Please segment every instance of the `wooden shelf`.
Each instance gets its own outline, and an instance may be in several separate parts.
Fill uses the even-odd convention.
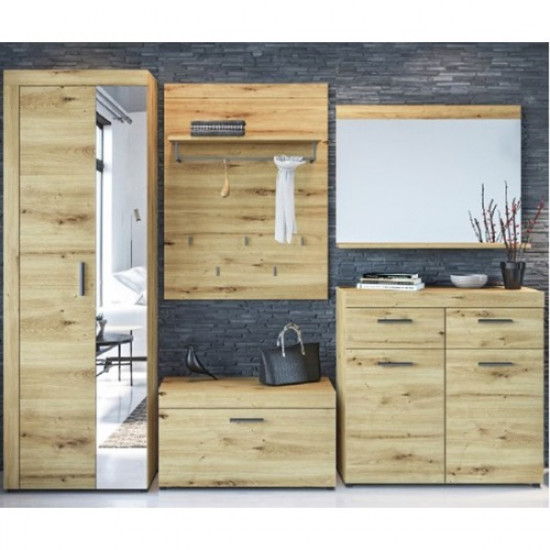
[[[232,161],[247,162],[272,162],[275,155],[265,156],[266,155],[248,156],[244,156],[231,154],[221,155],[210,155],[206,154],[192,155],[181,155],[180,152],[181,145],[208,145],[212,144],[221,145],[232,145],[236,144],[249,145],[279,145],[284,144],[301,145],[309,145],[311,148],[311,155],[302,157],[308,162],[312,163],[316,161],[317,155],[317,146],[320,140],[285,138],[262,137],[230,136],[191,136],[188,134],[172,134],[167,137],[168,142],[173,144],[174,150],[174,157],[177,162],[228,162]]]

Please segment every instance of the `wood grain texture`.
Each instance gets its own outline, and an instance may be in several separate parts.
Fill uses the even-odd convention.
[[[19,219],[19,88],[4,79],[3,120],[3,141],[4,145],[3,158],[3,307],[3,467],[4,474],[3,489],[19,489],[19,344]]]
[[[95,247],[95,87],[26,86],[20,88],[20,238],[22,254],[34,252],[45,253],[71,251],[93,251]],[[66,248],[69,241],[73,249]]]
[[[147,84],[147,222],[147,359],[147,478],[150,485],[158,470],[158,183],[157,179],[158,169],[158,98],[157,83],[154,77],[148,72]]]
[[[444,350],[400,350],[388,349],[387,351],[369,350],[347,350],[342,366],[347,374],[342,396],[346,404],[343,421],[345,425],[345,461],[340,466],[346,483],[443,483],[444,476]],[[381,362],[413,363],[409,366],[380,366]]]
[[[346,323],[349,328],[346,332],[345,343],[347,349],[358,348],[443,348],[445,335],[444,312],[442,308],[349,308],[346,312]]]
[[[463,289],[452,287],[428,287],[420,291],[411,292],[380,290],[369,290],[340,287],[337,292],[342,293],[344,298],[346,307],[382,307],[405,307],[480,308],[516,307],[533,308],[544,307],[544,292],[526,287],[518,290],[508,290],[503,287],[492,287],[477,289]]]
[[[327,84],[320,83],[296,84],[298,83],[279,84],[234,83],[221,85],[217,84],[196,84],[166,83],[164,87],[166,99],[202,99],[207,100],[219,98],[226,99],[245,99],[252,100],[256,99],[297,98],[314,98],[325,99],[327,95]]]
[[[75,70],[34,70],[10,70],[4,71],[4,82],[11,86],[42,86],[46,85],[55,86],[115,86],[148,85],[152,74],[146,70],[125,70],[109,69],[95,70],[91,69]]]
[[[336,119],[471,119],[516,119],[521,118],[521,105],[516,105],[336,105]]]
[[[79,327],[77,317],[84,316],[85,300],[75,297],[78,279],[73,263],[85,260],[87,268],[87,298],[94,293],[93,248],[86,239],[95,240],[94,215],[82,207],[95,204],[95,86],[130,85],[148,86],[148,125],[150,137],[148,146],[149,242],[149,299],[149,401],[149,436],[153,442],[149,452],[149,478],[153,479],[157,466],[156,434],[157,388],[156,360],[157,288],[156,259],[157,174],[156,133],[157,124],[156,81],[148,71],[95,70],[32,71],[4,71],[4,206],[5,210],[4,253],[4,488],[94,488],[96,472],[83,471],[92,452],[95,458],[95,302],[91,307],[84,327]],[[63,402],[51,398],[56,388],[71,398]],[[64,346],[63,333],[78,340],[78,345]],[[68,252],[58,245],[72,235],[72,249]],[[76,193],[71,186],[89,177],[90,187],[81,186]],[[20,216],[22,227],[22,273],[20,267],[19,234]],[[88,374],[80,368],[86,354],[91,358]],[[44,437],[35,433],[42,428],[40,422],[49,426]],[[50,304],[66,297],[68,308],[61,308],[60,303]],[[20,318],[20,301],[29,307]],[[78,424],[82,437],[75,436],[73,427]],[[52,204],[57,208],[54,221],[50,216]],[[88,387],[93,391],[94,401],[88,401]],[[24,333],[25,342],[20,341],[20,324]],[[87,143],[88,125],[91,130],[91,141]],[[56,407],[68,418],[56,415]],[[80,398],[76,409],[70,402]],[[87,410],[82,417],[78,407]],[[25,442],[20,453],[20,439]],[[71,174],[65,178],[64,168]],[[25,146],[20,149],[20,137]],[[20,472],[20,462],[26,470]]]
[[[273,387],[260,384],[258,378],[240,377],[223,378],[216,381],[202,377],[168,377],[163,379],[159,389],[159,407],[163,409],[178,408],[249,408],[253,409],[272,408],[335,408],[335,393],[329,378],[322,378],[320,382],[280,387]]]
[[[455,309],[450,307],[446,312],[447,338],[447,348],[498,349],[502,348],[517,349],[538,349],[543,347],[543,324],[544,310],[540,308],[508,308],[503,307],[490,309],[466,308]]]
[[[447,483],[521,483],[538,484],[542,482],[543,468],[543,350],[509,350],[496,349],[492,350],[449,350],[447,356]],[[480,366],[478,362],[512,362],[514,365],[489,367]]]
[[[165,94],[165,299],[326,299],[328,290],[328,200],[327,191],[328,103],[327,86],[313,85],[308,96],[309,85],[266,85],[166,85]],[[186,155],[246,156],[311,155],[311,140],[318,140],[317,162],[298,167],[295,176],[295,198],[298,233],[289,245],[277,243],[274,238],[276,168],[273,162],[230,162],[227,171],[231,192],[227,198],[219,197],[225,178],[224,163],[176,163],[169,141],[176,136],[186,142],[182,146]],[[246,137],[215,140],[189,137],[191,120],[222,120],[232,118],[246,119]],[[207,254],[197,245],[210,239]],[[197,246],[186,246],[190,237]],[[249,237],[246,248],[240,244]],[[272,275],[277,265],[277,276]]]
[[[338,466],[345,483],[430,483],[541,483],[543,470],[543,356],[542,333],[544,293],[527,288],[516,291],[494,288],[475,289],[429,288],[419,292],[369,291],[340,287],[337,291],[337,366],[339,431],[338,442]],[[445,349],[401,349],[402,337],[411,341],[410,335],[395,334],[393,324],[386,325],[387,334],[372,325],[362,326],[361,319],[365,312],[398,311],[403,318],[410,312],[440,311],[445,317]],[[513,319],[513,323],[478,323],[478,319]],[[406,362],[408,366],[381,366],[378,362]],[[422,438],[429,433],[444,435],[444,445],[434,437]],[[419,471],[430,472],[430,480],[423,481]],[[440,431],[428,429],[429,418]],[[421,430],[415,433],[417,420]],[[402,452],[395,451],[403,443]]]
[[[194,486],[239,487],[335,487],[335,409],[248,409],[160,409],[160,442],[159,483],[160,487]],[[262,419],[256,422],[231,422],[231,418]]]
[[[20,197],[21,269],[20,280],[20,480],[22,488],[95,488],[95,220],[95,87],[20,87]],[[78,268],[80,262],[84,262],[87,273],[84,297],[79,295]],[[38,283],[34,277],[41,272]]]

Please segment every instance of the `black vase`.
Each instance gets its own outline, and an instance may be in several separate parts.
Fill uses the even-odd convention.
[[[500,263],[503,277],[504,287],[507,289],[519,289],[522,287],[525,270],[526,262],[519,262],[508,261]]]

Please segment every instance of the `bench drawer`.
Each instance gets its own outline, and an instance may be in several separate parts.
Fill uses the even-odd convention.
[[[335,487],[335,409],[248,409],[161,409],[159,423],[159,486],[164,487],[195,486],[199,487],[216,486],[262,487],[275,486],[297,487],[301,486]]]

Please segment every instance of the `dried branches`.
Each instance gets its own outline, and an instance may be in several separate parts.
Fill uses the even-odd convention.
[[[503,242],[506,249],[507,260],[513,262],[520,261],[530,241],[531,235],[539,218],[544,206],[544,201],[539,201],[535,215],[530,219],[523,220],[521,233],[520,230],[521,200],[514,198],[510,202],[508,196],[508,185],[505,181],[505,198],[504,217],[492,198],[486,207],[485,202],[485,191],[483,183],[481,190],[481,199],[483,226],[484,232],[478,219],[473,217],[469,210],[469,218],[478,242],[496,243]],[[497,223],[500,231],[497,233]],[[497,222],[494,220],[497,213]]]

